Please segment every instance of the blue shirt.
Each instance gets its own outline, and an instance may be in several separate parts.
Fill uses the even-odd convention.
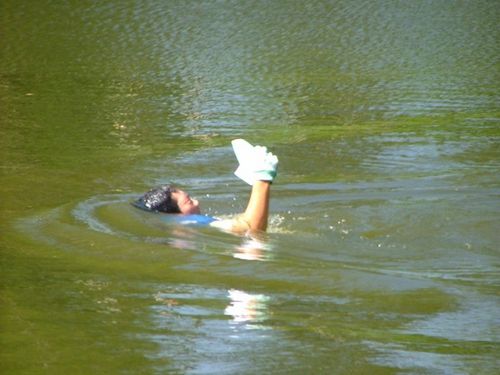
[[[197,214],[188,215],[174,214],[166,214],[161,217],[162,221],[168,222],[172,222],[184,225],[207,225],[217,220],[217,219],[210,216],[201,215]]]

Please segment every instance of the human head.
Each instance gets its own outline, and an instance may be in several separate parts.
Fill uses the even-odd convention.
[[[164,185],[151,190],[146,193],[134,203],[135,206],[146,210],[174,214],[200,214],[199,203],[197,200],[193,199],[185,192],[170,185]]]

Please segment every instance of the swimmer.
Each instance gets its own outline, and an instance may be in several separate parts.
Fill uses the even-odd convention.
[[[242,139],[232,140],[232,147],[239,163],[238,167],[234,173],[240,179],[252,186],[251,194],[245,212],[230,220],[219,220],[204,216],[208,221],[203,222],[212,226],[236,233],[259,232],[267,230],[270,193],[271,184],[277,173],[278,160],[276,156],[267,151],[266,147],[254,146]],[[190,197],[188,193],[169,185],[163,185],[146,193],[133,204],[137,207],[150,211],[184,216],[201,214],[199,201]]]

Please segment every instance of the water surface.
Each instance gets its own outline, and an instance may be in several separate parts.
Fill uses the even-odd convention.
[[[32,4],[6,0],[0,6],[0,44],[1,256],[1,368],[3,373],[203,373],[339,373],[494,374],[500,365],[499,233],[500,157],[499,144],[499,8],[494,1],[401,2],[375,1],[302,2],[182,1],[37,2]],[[200,199],[206,214],[228,218],[244,209],[250,189],[232,174],[236,166],[229,140],[240,137],[268,146],[280,159],[279,177],[273,185],[269,233],[260,240],[236,236],[205,227],[178,226],[132,207],[129,202],[153,185],[173,182]]]

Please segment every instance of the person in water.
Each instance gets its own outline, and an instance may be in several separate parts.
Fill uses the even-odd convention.
[[[237,233],[266,231],[268,223],[269,204],[271,183],[277,174],[278,158],[268,151],[266,147],[254,146],[242,139],[232,140],[232,146],[239,163],[235,175],[253,187],[245,212],[230,220],[212,220],[209,225]],[[169,185],[164,185],[147,192],[133,204],[138,207],[149,211],[179,215],[200,215],[201,213],[199,201],[190,197],[188,193]]]

